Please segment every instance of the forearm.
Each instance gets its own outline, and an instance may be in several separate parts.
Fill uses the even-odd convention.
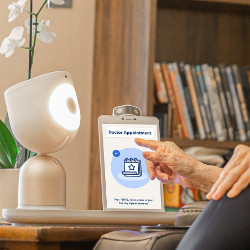
[[[220,173],[221,173],[222,169],[216,166],[204,164],[204,163],[198,161],[195,171],[196,181],[194,181],[194,183],[195,187],[205,192],[208,192],[219,177]]]

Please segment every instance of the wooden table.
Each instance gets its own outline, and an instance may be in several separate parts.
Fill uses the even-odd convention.
[[[84,224],[74,225],[71,224],[63,225],[58,224],[54,226],[11,226],[11,224],[7,224],[2,220],[0,220],[0,250],[44,250],[42,249],[51,250],[66,250],[70,249],[77,250],[83,249],[85,250],[92,249],[95,244],[100,238],[104,234],[112,231],[123,230],[131,230],[136,231],[140,230],[140,225],[133,224],[121,225],[118,224],[114,225],[105,225],[99,221],[99,224],[97,218],[96,224],[88,225]],[[168,218],[164,220],[164,224],[171,226],[174,226],[174,221],[176,214],[175,212],[168,212]]]
[[[44,250],[42,249],[51,250],[66,250],[71,249],[78,250],[83,249],[85,250],[92,249],[95,244],[102,235],[109,232],[119,230],[133,230],[138,231],[140,228],[140,226],[125,226],[121,225],[107,226],[102,225],[98,226],[62,226],[34,227],[35,226],[18,227],[14,227],[5,225],[7,226],[0,226],[0,249],[17,250]]]

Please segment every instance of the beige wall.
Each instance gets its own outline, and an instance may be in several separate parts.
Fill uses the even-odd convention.
[[[72,209],[86,209],[88,206],[88,188],[90,136],[91,101],[92,79],[92,69],[94,29],[95,0],[72,0],[73,4],[73,8],[51,8],[50,12],[46,7],[40,15],[42,19],[47,19],[51,20],[50,31],[56,32],[57,36],[51,44],[45,44],[40,41],[37,42],[37,46],[35,52],[34,64],[31,76],[35,76],[57,70],[68,70],[73,76],[75,85],[78,96],[82,117],[80,130],[75,140],[64,150],[55,154],[55,155],[65,167],[67,179],[67,206]],[[28,54],[27,50],[18,48],[12,57],[6,58],[0,54],[0,118],[4,119],[6,112],[6,108],[3,94],[5,90],[12,85],[21,81],[26,80],[28,64]],[[21,25],[28,16],[25,12],[11,23],[7,23],[7,17],[9,12],[7,7],[11,0],[1,0],[0,11],[0,41],[2,41],[10,32],[13,27]],[[41,6],[42,0],[34,0],[34,11]],[[26,32],[24,36],[28,39]]]

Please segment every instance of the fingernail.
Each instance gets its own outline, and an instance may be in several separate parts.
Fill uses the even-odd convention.
[[[230,190],[227,194],[228,199],[229,198],[233,198],[235,193],[233,190]]]
[[[209,201],[211,198],[211,194],[210,193],[206,195],[206,197]]]
[[[214,200],[218,200],[219,196],[219,195],[215,193],[215,194],[212,195],[212,199]]]

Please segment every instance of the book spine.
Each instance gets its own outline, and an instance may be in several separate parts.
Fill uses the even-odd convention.
[[[246,99],[245,95],[243,91],[243,86],[238,65],[233,64],[231,68],[232,68],[232,71],[236,85],[237,94],[240,104],[242,114],[244,123],[245,125],[246,132],[248,136],[249,139],[250,137],[250,122],[248,110],[247,106]]]
[[[200,65],[196,65],[196,69],[198,80],[199,86],[202,94],[203,102],[205,107],[208,124],[210,133],[211,133],[211,137],[212,139],[216,139],[216,134],[214,125],[213,121],[210,107],[208,97],[207,90],[205,84],[205,83],[202,72],[201,67]]]
[[[217,87],[219,98],[220,103],[222,108],[223,116],[226,126],[228,134],[229,141],[234,139],[234,135],[233,128],[231,124],[230,118],[229,109],[227,105],[226,99],[222,85],[219,69],[218,67],[214,67],[214,72],[217,85]]]
[[[227,77],[226,70],[225,66],[222,64],[219,65],[220,74],[222,81],[222,86],[225,94],[226,100],[227,105],[229,113],[229,116],[233,130],[234,134],[234,139],[237,140],[239,139],[238,129],[237,128],[235,115],[232,98]]]
[[[167,103],[168,101],[167,91],[166,90],[165,85],[162,74],[161,70],[160,63],[155,63],[154,66],[154,70],[155,82],[156,92],[157,98],[159,103]]]
[[[191,99],[190,92],[187,81],[185,73],[185,65],[184,63],[180,63],[179,66],[179,71],[182,83],[183,83],[184,94],[188,110],[191,122],[192,130],[193,128],[194,138],[199,138],[198,128],[196,122],[195,114],[193,104]]]
[[[173,68],[175,73],[177,84],[178,89],[180,96],[183,109],[184,113],[184,118],[186,121],[187,126],[188,130],[188,138],[190,139],[194,139],[194,135],[193,128],[192,128],[190,116],[188,111],[187,104],[185,98],[183,86],[179,72],[177,63],[173,63]]]
[[[162,67],[163,77],[166,85],[167,91],[169,95],[169,99],[172,103],[172,110],[171,125],[172,123],[171,130],[171,134],[175,135],[175,128],[177,131],[177,135],[182,138],[184,137],[183,132],[183,126],[181,121],[180,114],[178,110],[178,105],[177,100],[174,93],[174,88],[175,80],[174,73],[169,70],[169,67],[167,63],[162,63]]]
[[[168,67],[167,63],[163,62],[162,64],[161,62],[161,69],[163,77],[163,78],[167,92],[169,99],[173,104],[174,102],[174,95],[171,83],[171,79],[170,79]]]
[[[235,111],[236,122],[238,130],[239,135],[239,139],[242,141],[246,141],[247,139],[246,133],[245,132],[244,123],[242,115],[239,101],[237,95],[236,87],[233,78],[232,71],[230,66],[227,66],[226,68],[227,80],[228,78],[229,87],[232,97],[233,102],[233,106]]]
[[[167,137],[170,137],[174,134],[172,133],[173,127],[173,105],[170,101],[168,104],[168,118],[167,133]]]
[[[209,66],[206,64],[201,65],[202,71],[204,77],[204,81],[207,89],[208,97],[211,109],[212,117],[215,129],[217,140],[222,141],[226,140],[225,136],[222,123],[220,114],[218,111],[218,101],[216,98],[216,93],[214,92],[214,88],[212,87],[213,83],[211,77],[211,72]]]
[[[177,110],[176,110],[179,115],[181,122],[183,130],[183,134],[184,138],[189,138],[189,136],[187,124],[185,118],[183,106],[181,99],[181,97],[178,89],[176,77],[176,71],[172,63],[169,63],[168,66],[170,74],[171,84],[172,82],[172,89],[173,87],[175,97]]]
[[[197,95],[198,97],[197,91],[196,93],[195,88],[191,72],[191,68],[190,65],[186,64],[184,68],[187,81],[190,93],[192,104],[194,109],[195,117],[197,125],[199,136],[200,139],[205,139],[206,137],[206,135],[203,124],[201,114],[199,107],[198,100]]]
[[[248,114],[250,114],[250,70],[249,73],[249,79],[248,77],[247,70],[248,72],[248,67],[241,66],[240,68],[240,72],[243,85],[243,91],[245,94],[248,111]]]
[[[226,140],[227,138],[227,131],[223,115],[222,108],[220,102],[217,88],[217,84],[214,73],[213,69],[214,68],[210,66],[209,68],[211,84],[212,89],[213,97],[216,103],[217,108],[216,111],[216,115],[218,116],[222,130],[224,135],[224,139],[222,140]]]
[[[160,133],[161,137],[167,137],[168,125],[169,121],[168,120],[168,114],[169,108],[167,107],[171,104],[167,103],[158,103],[154,105],[154,116],[155,116],[159,119],[159,123]]]
[[[201,91],[199,86],[197,73],[195,67],[196,66],[192,66],[191,68],[192,78],[193,76],[195,90],[197,94],[198,100],[199,108],[201,115],[204,128],[206,136],[207,139],[211,139],[211,135],[208,123],[205,107],[202,96]]]

